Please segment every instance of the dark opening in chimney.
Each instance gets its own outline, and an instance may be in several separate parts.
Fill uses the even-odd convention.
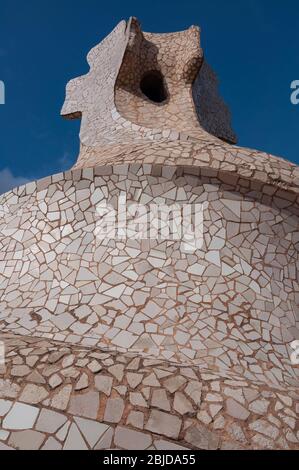
[[[152,101],[157,103],[161,103],[167,99],[167,95],[162,74],[158,71],[150,71],[145,74],[142,79],[140,83],[140,88],[142,92],[146,97]]]

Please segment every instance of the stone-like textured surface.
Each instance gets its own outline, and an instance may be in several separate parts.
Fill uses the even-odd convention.
[[[5,343],[6,363],[0,369],[0,448],[67,449],[133,449],[167,449],[191,448],[210,449],[298,449],[298,368],[290,362],[291,342],[299,337],[298,235],[299,231],[299,169],[291,163],[264,153],[231,145],[235,141],[228,112],[218,95],[216,78],[203,58],[199,30],[193,27],[184,32],[163,35],[143,33],[136,19],[120,23],[110,35],[88,55],[90,73],[69,83],[62,114],[70,118],[82,117],[80,157],[73,170],[18,188],[0,197],[0,340]],[[203,205],[203,245],[191,252],[185,251],[182,240],[138,237],[131,227],[127,238],[99,237],[98,206],[107,202],[117,211],[117,199],[125,194],[130,203],[171,206]],[[166,99],[158,104],[146,94],[141,82],[149,71],[161,74]]]
[[[32,372],[28,372],[28,377],[14,377],[12,382],[5,378],[1,382],[0,414],[2,421],[0,432],[0,444],[14,448],[68,449],[77,448],[109,449],[114,448],[132,449],[132,440],[127,436],[135,436],[139,448],[175,449],[177,445],[184,448],[216,449],[243,448],[251,449],[266,448],[297,448],[298,404],[298,392],[292,387],[277,386],[273,388],[263,380],[251,380],[232,371],[213,372],[208,368],[177,364],[164,360],[124,353],[109,352],[78,345],[72,346],[73,360],[73,377],[64,376],[69,363],[64,361],[64,344],[48,340],[2,333],[0,340],[4,341],[8,357],[7,368],[9,372],[14,361],[25,361],[38,353],[34,367],[43,379],[49,397],[40,402],[30,405],[21,402]],[[52,389],[50,384],[49,359],[55,353],[55,366],[64,381],[58,389]],[[86,374],[88,382],[84,390],[77,390],[77,372]],[[88,366],[95,358],[101,366],[100,372],[91,374]],[[109,396],[98,390],[98,383],[109,383]],[[136,386],[136,380],[132,380],[132,372],[139,369],[142,379]],[[37,432],[38,439],[30,444],[27,431]],[[137,404],[134,410],[130,399],[132,394]]]
[[[150,415],[149,420],[146,426],[146,429],[153,432],[153,433],[165,435],[170,438],[177,439],[179,435],[181,426],[181,421],[179,418],[163,412],[155,410],[153,410]]]

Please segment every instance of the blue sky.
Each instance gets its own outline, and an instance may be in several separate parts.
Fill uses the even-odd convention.
[[[154,32],[165,32],[185,29],[194,23],[202,27],[202,42],[207,59],[216,72],[220,80],[222,95],[231,109],[234,128],[239,138],[239,145],[263,150],[299,163],[299,107],[290,103],[290,83],[299,78],[299,8],[297,0],[263,0],[152,0],[148,2],[128,0],[112,0],[105,2],[98,0],[75,1],[71,0],[0,0],[0,79],[6,83],[6,104],[0,106],[0,193],[27,180],[35,179],[67,169],[76,161],[79,145],[79,121],[65,121],[59,115],[64,99],[65,84],[70,79],[87,72],[86,53],[110,32],[119,21],[133,15],[138,17],[144,30]]]

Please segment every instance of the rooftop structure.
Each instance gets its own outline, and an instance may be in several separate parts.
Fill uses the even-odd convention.
[[[68,119],[81,118],[80,151],[76,165],[67,172],[22,186],[0,197],[0,340],[6,344],[6,361],[0,372],[0,411],[3,415],[0,447],[24,448],[171,449],[298,449],[298,367],[291,362],[292,342],[299,339],[299,295],[298,278],[299,256],[299,168],[290,162],[262,152],[238,147],[227,107],[219,96],[216,76],[205,60],[200,44],[200,29],[193,26],[184,32],[161,34],[143,33],[136,18],[122,22],[88,54],[89,73],[69,82],[61,114]],[[192,230],[202,241],[173,237],[155,226],[156,218],[142,219],[139,210],[150,207],[161,209],[199,208],[199,227],[191,222]],[[125,200],[127,226],[103,233],[103,208],[108,206],[116,219],[124,221],[119,202]],[[185,223],[177,211],[172,213],[173,229]]]

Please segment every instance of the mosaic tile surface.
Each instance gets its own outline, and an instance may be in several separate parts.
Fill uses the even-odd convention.
[[[199,28],[193,27],[184,32],[161,35],[143,33],[136,18],[121,22],[107,38],[88,54],[89,74],[69,82],[62,114],[69,118],[82,118],[80,155],[74,169],[18,188],[0,197],[0,340],[5,346],[5,364],[0,367],[0,448],[41,449],[171,449],[299,449],[298,402],[298,366],[291,363],[292,342],[299,339],[298,249],[299,245],[299,168],[285,160],[257,151],[236,147],[228,110],[218,94],[216,77],[203,58]],[[105,201],[117,211],[119,198],[125,196],[129,204],[199,205],[203,207],[203,245],[192,252],[183,251],[181,240],[135,237],[116,238],[96,236],[99,222],[97,207]],[[140,90],[140,80],[152,70],[163,77],[166,96],[162,103],[151,102]]]

